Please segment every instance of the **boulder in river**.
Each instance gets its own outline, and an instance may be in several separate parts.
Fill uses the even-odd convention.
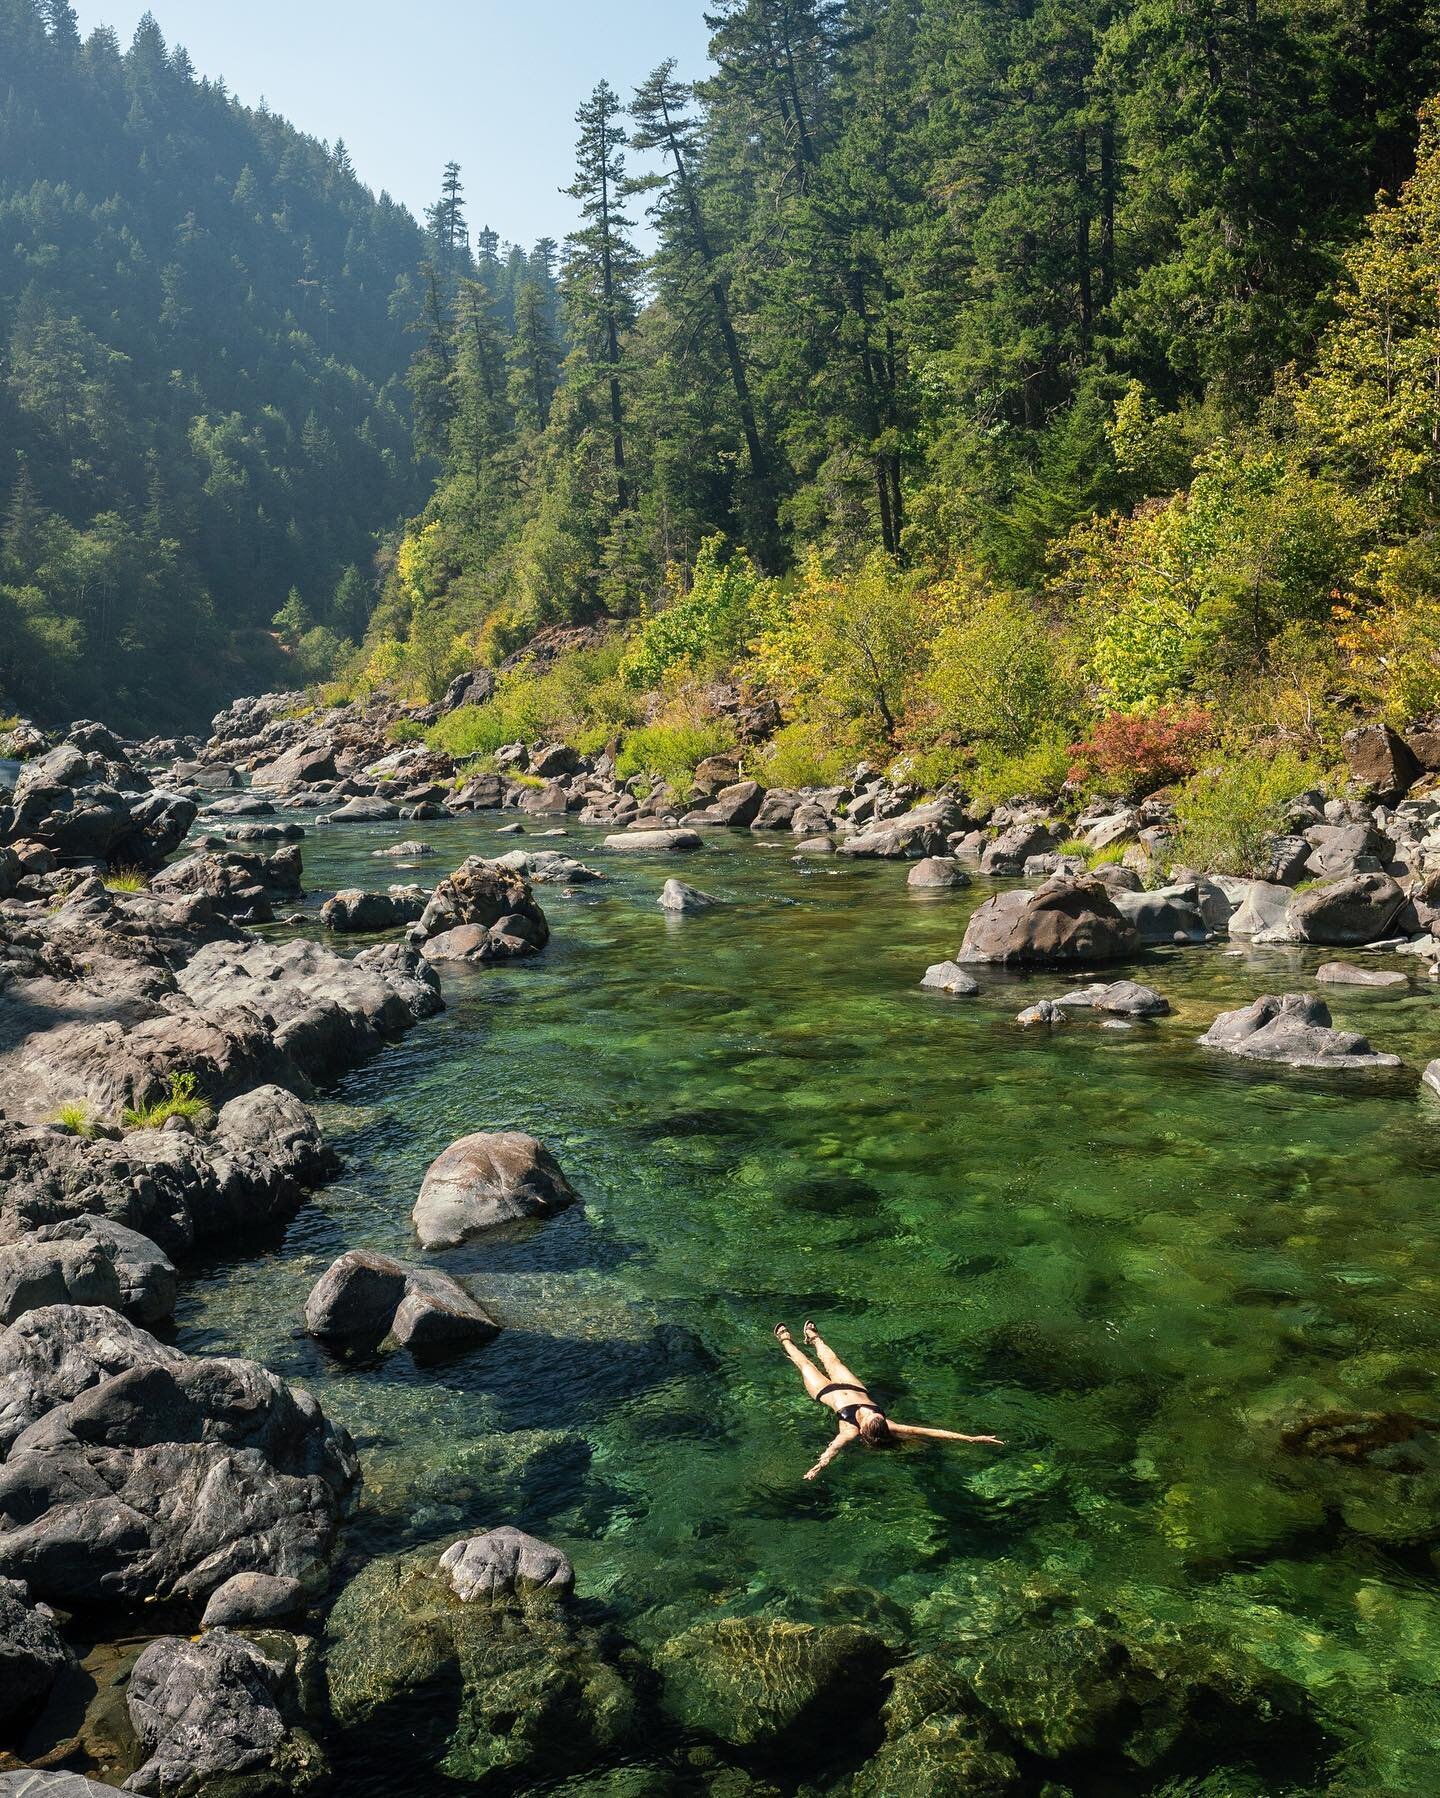
[[[310,1590],[324,1588],[340,1525],[359,1485],[359,1467],[348,1435],[330,1423],[312,1397],[251,1360],[189,1357],[156,1341],[111,1310],[57,1306],[28,1313],[0,1337],[0,1428],[9,1453],[0,1473],[0,1574],[25,1580],[39,1598],[66,1605],[137,1604],[149,1600],[201,1601],[236,1572],[261,1571],[298,1579]]]
[[[1334,1029],[1329,1009],[1317,995],[1291,993],[1279,996],[1264,995],[1248,1006],[1220,1015],[1199,1040],[1202,1045],[1251,1060],[1274,1062],[1300,1068],[1374,1070],[1399,1067],[1400,1057],[1375,1051],[1362,1034]]]
[[[314,1642],[273,1632],[255,1638],[214,1627],[196,1640],[170,1636],[152,1641],[139,1656],[129,1678],[126,1696],[132,1726],[147,1758],[125,1788],[157,1798],[194,1798],[198,1794],[235,1790],[253,1798],[284,1798],[316,1789],[329,1776],[325,1758],[309,1726],[309,1713],[316,1708],[319,1689]]]
[[[839,843],[839,853],[856,858],[900,859],[913,857],[920,858],[943,855],[951,835],[963,821],[959,808],[952,799],[941,798],[917,807],[899,816],[876,822]]]
[[[1071,1012],[1094,1011],[1108,1015],[1132,1018],[1146,1018],[1167,1015],[1170,1009],[1168,1001],[1151,987],[1129,980],[1122,980],[1110,983],[1100,983],[1073,989],[1040,1003],[1062,1013]]]
[[[442,1350],[486,1341],[498,1333],[499,1325],[453,1278],[435,1269],[417,1268],[373,1251],[351,1250],[339,1257],[313,1287],[304,1307],[306,1328],[319,1339],[334,1343],[377,1344],[389,1336],[416,1350]]]
[[[259,1572],[235,1574],[211,1594],[201,1619],[202,1630],[218,1627],[251,1628],[282,1623],[293,1618],[305,1607],[305,1591],[300,1581]]]
[[[1001,893],[984,902],[972,916],[956,961],[1038,966],[1094,963],[1122,959],[1136,952],[1137,931],[1118,911],[1114,897],[1100,882],[1059,877],[1032,891],[1017,890]]]
[[[661,908],[673,914],[693,913],[709,909],[719,903],[713,896],[676,879],[666,881],[657,902]]]
[[[1140,942],[1145,945],[1204,942],[1209,932],[1199,891],[1193,883],[1135,892],[1116,891],[1111,894],[1116,909],[1135,929]]]
[[[1411,902],[1395,880],[1385,873],[1362,873],[1325,882],[1292,895],[1285,918],[1285,934],[1293,940],[1330,946],[1355,946],[1415,931]]]
[[[238,852],[198,852],[168,866],[151,878],[151,890],[160,894],[205,894],[220,915],[250,923],[272,922],[274,900],[295,900],[301,893],[302,862],[300,849],[291,846],[268,857]]]
[[[700,850],[703,846],[701,837],[694,830],[675,828],[633,828],[606,836],[602,847],[613,852],[640,854],[686,853]]]
[[[486,1229],[520,1219],[548,1217],[576,1202],[578,1195],[547,1148],[534,1138],[519,1132],[469,1134],[451,1145],[429,1166],[412,1214],[417,1234],[426,1249],[451,1247]]]
[[[62,1640],[54,1614],[48,1606],[34,1602],[24,1581],[0,1577],[0,1743],[10,1744],[36,1718],[57,1678],[72,1664],[72,1656]]]
[[[554,1598],[566,1598],[573,1589],[575,1576],[571,1563],[560,1550],[512,1526],[502,1526],[451,1546],[440,1556],[439,1571],[459,1598],[469,1603],[481,1598],[492,1600],[538,1593]]]
[[[1384,990],[1409,989],[1409,977],[1403,971],[1361,967],[1342,961],[1332,961],[1322,965],[1316,972],[1316,981],[1322,984],[1334,984]]]
[[[321,907],[321,922],[324,928],[338,934],[376,934],[418,922],[425,910],[426,897],[419,887],[392,888],[385,893],[348,888],[337,892]]]
[[[550,935],[548,923],[523,873],[501,862],[473,856],[440,883],[425,908],[417,928],[426,941],[427,959],[502,959],[511,954],[534,953],[546,946]],[[437,948],[436,943],[463,928],[483,931],[490,938],[489,953],[482,955],[483,941],[461,950],[456,942]]]
[[[92,1244],[113,1265],[119,1295],[113,1306],[134,1322],[149,1326],[173,1317],[179,1282],[174,1264],[157,1243],[141,1233],[105,1216],[86,1213],[41,1226],[28,1241],[36,1245]],[[254,1113],[242,1108],[240,1115],[254,1117]]]
[[[378,795],[362,795],[350,799],[334,811],[321,816],[317,821],[323,823],[375,823],[397,821],[400,816],[399,808],[392,802]]]
[[[907,878],[907,886],[912,889],[923,890],[959,889],[970,885],[970,877],[953,858],[931,856],[918,861],[909,871]]]
[[[251,783],[254,790],[284,792],[326,781],[334,781],[338,776],[333,744],[326,742],[300,743],[253,772]]]
[[[980,990],[976,980],[955,962],[948,960],[929,966],[919,984],[928,990],[939,991],[955,996],[973,996]]]

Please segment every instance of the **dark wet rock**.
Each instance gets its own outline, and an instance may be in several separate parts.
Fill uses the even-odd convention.
[[[1264,995],[1249,1006],[1221,1014],[1199,1040],[1202,1045],[1245,1058],[1304,1068],[1379,1069],[1400,1066],[1399,1057],[1376,1052],[1362,1034],[1333,1029],[1330,1010],[1318,996],[1293,993],[1280,996]]]
[[[72,1663],[72,1656],[61,1638],[55,1617],[48,1607],[34,1602],[24,1581],[0,1577],[0,1742],[8,1743],[33,1722],[55,1682]]]
[[[1292,940],[1334,946],[1358,945],[1397,935],[1412,934],[1410,900],[1391,876],[1381,873],[1365,873],[1331,881],[1293,895],[1287,910],[1284,929]]]
[[[186,794],[156,789],[130,763],[121,747],[102,726],[79,729],[76,741],[61,742],[23,765],[8,805],[0,809],[5,839],[34,841],[52,850],[62,861],[100,860],[114,866],[155,867],[181,842],[197,815],[195,801]]]
[[[0,1324],[10,1325],[27,1312],[49,1305],[100,1305],[120,1309],[121,1288],[114,1264],[93,1241],[53,1242],[22,1241],[0,1248]]]
[[[703,848],[702,838],[693,830],[674,828],[633,828],[606,836],[603,847],[613,852],[632,853],[685,853]]]
[[[305,827],[293,822],[282,823],[246,822],[229,826],[220,841],[240,843],[292,843],[302,841],[306,834]],[[213,846],[208,837],[200,846],[207,847]],[[300,871],[297,865],[295,871],[297,878]]]
[[[443,715],[464,706],[477,706],[487,703],[494,695],[496,683],[495,673],[490,668],[479,668],[456,676],[449,685],[439,707]]]
[[[709,909],[719,903],[713,896],[675,879],[666,880],[657,902],[662,909],[675,914],[693,913]]]
[[[1283,1427],[1279,1437],[1286,1452],[1305,1458],[1334,1460],[1352,1464],[1373,1462],[1389,1451],[1426,1437],[1433,1444],[1437,1423],[1403,1411],[1332,1411],[1309,1415]]]
[[[201,1621],[201,1629],[224,1627],[245,1629],[285,1622],[295,1617],[305,1606],[305,1591],[300,1581],[259,1572],[235,1574],[215,1590],[207,1601]]]
[[[196,1640],[165,1636],[149,1644],[134,1665],[126,1693],[131,1722],[147,1759],[125,1788],[159,1798],[204,1798],[204,1794],[243,1793],[245,1798],[282,1798],[316,1789],[328,1776],[328,1766],[308,1723],[320,1690],[313,1643],[271,1631],[255,1639],[215,1627]]]
[[[1385,724],[1358,727],[1346,733],[1342,740],[1342,747],[1354,778],[1380,799],[1393,800],[1406,794],[1419,776],[1421,766],[1403,739]]]
[[[541,1592],[556,1598],[567,1597],[573,1589],[575,1576],[571,1563],[560,1550],[512,1526],[503,1526],[450,1546],[440,1557],[439,1572],[462,1601],[493,1600]]]
[[[947,849],[949,837],[964,822],[959,807],[950,799],[940,798],[895,817],[871,824],[839,844],[839,854],[861,858],[901,859],[941,856]]]
[[[882,1713],[886,1739],[854,1779],[853,1798],[893,1798],[896,1794],[923,1793],[932,1798],[1006,1798],[1026,1790],[1006,1736],[983,1709],[952,1656],[924,1655],[901,1664],[894,1672],[891,1692]]]
[[[1402,971],[1360,967],[1350,963],[1336,961],[1322,964],[1316,973],[1316,982],[1379,989],[1409,989],[1409,977]]]
[[[431,959],[501,959],[507,954],[536,952],[547,945],[550,933],[545,914],[534,897],[527,879],[518,871],[499,862],[473,856],[440,883],[423,911],[418,928],[429,945],[427,953]],[[457,956],[454,942],[437,951],[433,942],[463,927],[475,927],[493,938],[492,952],[488,957],[471,948]],[[511,942],[524,946],[511,949]]]
[[[297,899],[301,892],[302,865],[300,849],[291,846],[268,857],[237,852],[200,852],[170,865],[152,878],[152,890],[161,894],[204,894],[221,915],[253,923],[272,922],[274,901]]]
[[[322,927],[338,934],[375,934],[418,922],[425,910],[426,897],[418,887],[391,889],[385,893],[350,889],[338,891],[321,908]]]
[[[1192,885],[1177,885],[1170,887],[1137,892],[1114,891],[1111,896],[1116,909],[1135,929],[1141,944],[1154,945],[1181,942],[1198,943],[1206,940],[1208,929],[1198,889]]]
[[[972,916],[956,961],[1027,965],[1079,964],[1121,959],[1134,953],[1138,940],[1136,930],[1117,910],[1116,897],[1096,881],[1058,878],[1033,891],[1021,890],[1002,893],[984,902]]]
[[[459,1139],[436,1158],[427,1171],[412,1216],[422,1245],[430,1249],[453,1246],[482,1231],[518,1219],[548,1217],[574,1203],[578,1196],[550,1152],[534,1138],[518,1132],[476,1133]]]
[[[31,1240],[35,1243],[94,1245],[113,1265],[119,1291],[113,1307],[138,1324],[151,1325],[173,1317],[179,1282],[174,1264],[160,1246],[148,1237],[109,1218],[86,1213],[39,1227]],[[316,1155],[324,1153],[317,1144]]]
[[[352,1250],[339,1257],[318,1281],[305,1302],[305,1324],[311,1334],[325,1341],[377,1344],[389,1336],[416,1350],[438,1351],[486,1341],[498,1333],[499,1325],[455,1280],[436,1269],[417,1268],[372,1251]]]
[[[166,1314],[173,1305],[173,1271],[161,1250],[180,1254],[197,1245],[260,1230],[292,1217],[304,1190],[331,1175],[334,1163],[311,1111],[291,1093],[278,1087],[260,1087],[223,1106],[211,1133],[199,1136],[152,1130],[132,1132],[118,1141],[76,1137],[50,1128],[0,1124],[0,1240],[14,1243],[34,1232],[53,1239],[93,1236],[112,1242],[123,1307],[144,1310],[148,1322]]]
[[[954,961],[945,961],[933,965],[927,969],[920,983],[922,987],[956,996],[972,996],[980,991],[976,980]]]
[[[706,807],[707,822],[714,826],[742,829],[748,828],[756,821],[766,797],[765,790],[754,780],[734,780],[719,789]]]
[[[251,784],[254,790],[283,792],[338,778],[333,745],[327,742],[300,743],[253,772]]]
[[[957,889],[970,885],[970,877],[952,857],[925,857],[911,868],[907,877],[907,886],[913,889]]]
[[[55,1307],[29,1313],[0,1337],[0,1425],[10,1450],[0,1474],[0,1573],[25,1580],[39,1597],[68,1605],[204,1598],[236,1572],[262,1571],[299,1579],[312,1591],[325,1584],[340,1522],[358,1487],[359,1469],[349,1437],[328,1422],[312,1397],[250,1360],[186,1357],[105,1310]]]
[[[744,1617],[698,1624],[666,1644],[658,1658],[665,1712],[682,1727],[736,1748],[761,1749],[783,1757],[807,1755],[842,1731],[851,1739],[860,1738],[878,1716],[891,1653],[881,1639],[867,1630],[844,1624],[819,1628],[778,1618]]]
[[[417,1761],[456,1781],[509,1781],[501,1789],[552,1781],[602,1762],[634,1738],[639,1719],[635,1696],[596,1632],[577,1623],[545,1590],[507,1601],[472,1603],[458,1598],[431,1558],[418,1557],[371,1563],[343,1590],[328,1621],[326,1663],[332,1712],[343,1730],[384,1729],[409,1743]]]

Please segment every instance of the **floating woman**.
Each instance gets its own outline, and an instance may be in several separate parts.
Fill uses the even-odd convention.
[[[969,1435],[947,1430],[901,1424],[890,1419],[864,1386],[821,1338],[813,1321],[807,1319],[803,1327],[804,1339],[820,1363],[819,1369],[795,1344],[785,1324],[776,1324],[774,1333],[791,1361],[799,1370],[809,1397],[836,1413],[838,1424],[836,1436],[818,1461],[803,1477],[814,1479],[836,1455],[856,1440],[864,1440],[869,1447],[880,1447],[896,1441],[919,1439],[1002,1445],[1000,1439],[992,1435]]]

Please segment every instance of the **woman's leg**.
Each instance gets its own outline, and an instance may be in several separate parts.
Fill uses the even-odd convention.
[[[824,1376],[794,1343],[788,1330],[783,1325],[777,1326],[776,1335],[788,1357],[800,1372],[809,1396],[814,1399],[827,1383]]]
[[[824,1368],[830,1382],[864,1387],[864,1383],[839,1359],[819,1335],[813,1323],[807,1320],[806,1327],[806,1340]]]

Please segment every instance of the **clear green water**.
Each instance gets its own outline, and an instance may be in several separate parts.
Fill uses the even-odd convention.
[[[310,1387],[360,1442],[368,1486],[350,1542],[356,1560],[513,1521],[565,1546],[589,1595],[647,1650],[703,1617],[766,1610],[804,1619],[856,1618],[916,1648],[1004,1611],[1027,1581],[1075,1592],[1131,1621],[1205,1624],[1306,1685],[1341,1744],[1336,1789],[1420,1794],[1440,1790],[1440,1591],[1428,1544],[1440,1541],[1440,1475],[1295,1457],[1278,1438],[1298,1416],[1337,1410],[1433,1411],[1440,1342],[1440,1105],[1413,1076],[1440,1048],[1436,991],[1417,979],[1409,997],[1333,991],[1332,1010],[1411,1063],[1407,1078],[1324,1079],[1246,1068],[1198,1049],[1193,1040],[1219,1009],[1300,984],[1319,958],[1289,951],[1156,953],[1137,971],[1171,998],[1175,1015],[1149,1027],[1020,1032],[1014,1013],[1064,980],[983,975],[980,999],[959,1001],[917,990],[924,966],[953,952],[984,886],[942,897],[909,894],[903,865],[793,865],[791,841],[726,835],[685,863],[606,860],[611,880],[569,896],[542,888],[555,939],[538,963],[448,977],[448,1012],[343,1082],[322,1108],[348,1175],[309,1204],[274,1251],[209,1265],[183,1298],[182,1344],[254,1355]],[[489,1238],[443,1256],[508,1326],[493,1345],[439,1367],[417,1368],[404,1353],[346,1366],[295,1332],[305,1292],[337,1252],[358,1245],[418,1257],[408,1217],[426,1163],[459,1134],[498,1127],[530,1130],[552,1146],[587,1202],[549,1225]],[[801,1479],[828,1434],[769,1333],[809,1314],[902,1419],[1002,1434],[1007,1446],[879,1455],[852,1449],[813,1485]],[[368,853],[404,826],[311,832],[304,850],[312,894],[412,875]],[[428,884],[467,854],[513,847],[487,820],[424,827],[442,854],[419,871]],[[654,902],[672,872],[732,902],[710,913],[671,921]],[[374,1791],[397,1790],[380,1752]]]

